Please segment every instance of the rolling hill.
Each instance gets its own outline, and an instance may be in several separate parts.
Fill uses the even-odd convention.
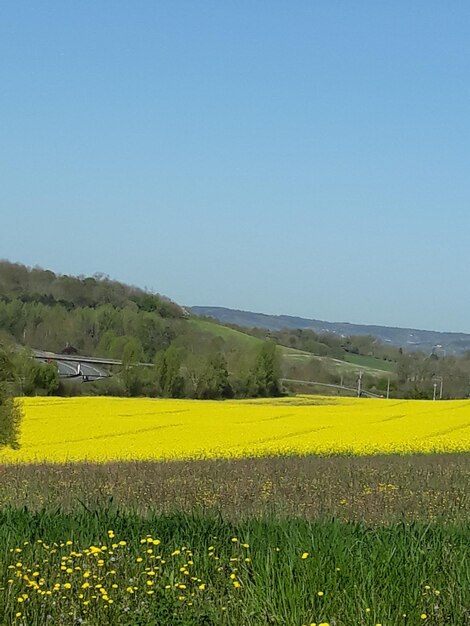
[[[405,328],[370,325],[354,324],[346,322],[334,322],[283,315],[269,315],[221,307],[199,306],[189,307],[192,313],[197,315],[211,317],[223,323],[249,328],[265,328],[273,331],[287,328],[292,329],[310,329],[317,333],[333,333],[340,336],[369,335],[375,337],[386,344],[409,350],[417,350],[429,353],[437,346],[440,351],[449,355],[460,355],[470,350],[470,334],[465,333],[443,332]]]

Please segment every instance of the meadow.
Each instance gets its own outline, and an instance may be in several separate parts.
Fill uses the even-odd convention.
[[[220,402],[212,401],[110,398],[26,398],[21,400],[24,413],[19,450],[6,449],[0,453],[0,462],[46,462],[197,459],[259,457],[277,455],[339,454],[356,455],[463,452],[470,451],[470,400],[438,402],[399,400],[381,400],[303,396],[273,400],[231,401]]]
[[[0,462],[0,623],[9,626],[75,625],[166,626],[467,626],[470,622],[469,514],[470,506],[469,401],[421,402],[300,397],[271,400],[217,402],[98,398],[31,398],[22,400],[24,415],[19,450],[2,450]]]
[[[27,626],[86,624],[90,625],[253,626],[272,625],[283,626],[357,626],[464,625],[468,623],[468,534],[462,526],[420,523],[373,528],[334,521],[312,522],[264,518],[231,523],[214,516],[182,513],[169,516],[101,513],[97,514],[30,513],[18,509],[0,514],[0,539],[3,551],[0,584],[0,610],[3,616],[2,624],[20,624]]]

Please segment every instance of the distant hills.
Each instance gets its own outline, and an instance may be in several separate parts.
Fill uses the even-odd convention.
[[[248,328],[264,328],[275,331],[287,328],[292,329],[310,329],[317,333],[333,333],[340,336],[367,335],[373,336],[385,343],[408,350],[417,350],[430,353],[434,350],[437,354],[460,355],[470,350],[470,334],[465,333],[443,332],[384,326],[355,324],[344,322],[334,322],[284,315],[269,315],[221,307],[194,306],[189,308],[193,314],[213,318],[225,324],[231,324]]]

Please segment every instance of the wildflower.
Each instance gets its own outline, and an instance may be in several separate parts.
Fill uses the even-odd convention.
[[[320,597],[324,596],[324,592],[323,591],[319,591],[318,590],[317,595]]]
[[[133,587],[130,586],[126,588],[126,591],[131,594],[135,592],[134,591]]]
[[[309,554],[308,552],[304,552],[301,557],[301,559],[303,559],[304,560],[308,558]]]
[[[423,613],[420,616],[422,620],[428,619],[427,618],[427,614]]]

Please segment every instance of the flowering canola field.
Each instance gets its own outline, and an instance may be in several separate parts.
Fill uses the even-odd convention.
[[[70,398],[26,398],[21,400],[24,411],[19,450],[6,449],[0,452],[0,462],[42,462],[191,459],[279,455],[336,454],[424,453],[470,451],[470,400],[436,402],[426,401],[301,397],[271,400],[233,401],[224,402],[163,399],[133,399],[92,397]]]

